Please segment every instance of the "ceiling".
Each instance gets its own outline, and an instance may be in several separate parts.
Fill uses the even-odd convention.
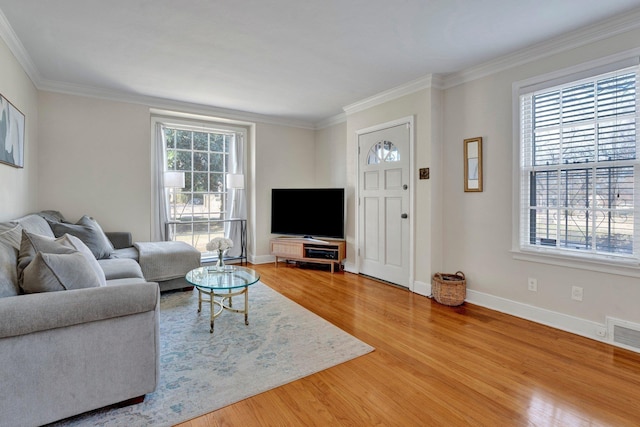
[[[0,0],[0,10],[6,19],[2,33],[38,88],[74,93],[105,94],[115,97],[146,97],[259,114],[313,124],[341,113],[343,107],[427,75],[456,73],[638,8],[639,0],[268,0]]]

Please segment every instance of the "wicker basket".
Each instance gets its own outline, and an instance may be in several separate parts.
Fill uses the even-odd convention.
[[[459,271],[454,274],[437,273],[433,275],[432,284],[432,295],[436,301],[442,304],[450,306],[458,306],[464,303],[466,295],[466,281],[464,273]]]

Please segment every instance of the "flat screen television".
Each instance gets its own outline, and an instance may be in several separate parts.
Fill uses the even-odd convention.
[[[289,188],[285,189],[272,189],[271,220],[271,233],[304,237],[309,238],[344,238],[345,226],[345,192],[343,188]]]

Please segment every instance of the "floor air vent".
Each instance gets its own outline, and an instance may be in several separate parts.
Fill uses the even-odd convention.
[[[607,318],[609,328],[610,336],[613,342],[622,346],[636,351],[640,351],[640,324],[630,322],[612,318]]]

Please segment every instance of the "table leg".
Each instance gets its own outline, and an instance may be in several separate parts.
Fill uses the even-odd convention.
[[[249,324],[248,319],[248,312],[249,308],[248,301],[248,287],[246,287],[244,291],[244,295],[245,313],[245,325],[247,325]]]
[[[230,289],[227,289],[227,293],[216,293],[212,290],[211,292],[202,290],[197,286],[198,292],[198,313],[202,312],[202,302],[209,302],[210,308],[210,333],[214,334],[214,324],[215,318],[226,310],[227,310],[237,313],[244,314],[245,321],[245,325],[249,325],[248,318],[249,305],[248,294],[248,286],[246,286],[241,288],[241,290],[235,292]],[[235,295],[239,297],[244,293],[244,308],[232,308],[232,299]],[[208,300],[204,299],[202,294],[209,296]],[[216,313],[216,305],[220,307]],[[217,301],[215,297],[221,298]],[[224,304],[226,300],[228,304]]]
[[[210,295],[210,333],[213,334],[214,330],[214,318],[215,320],[214,311],[214,295],[213,291]]]

